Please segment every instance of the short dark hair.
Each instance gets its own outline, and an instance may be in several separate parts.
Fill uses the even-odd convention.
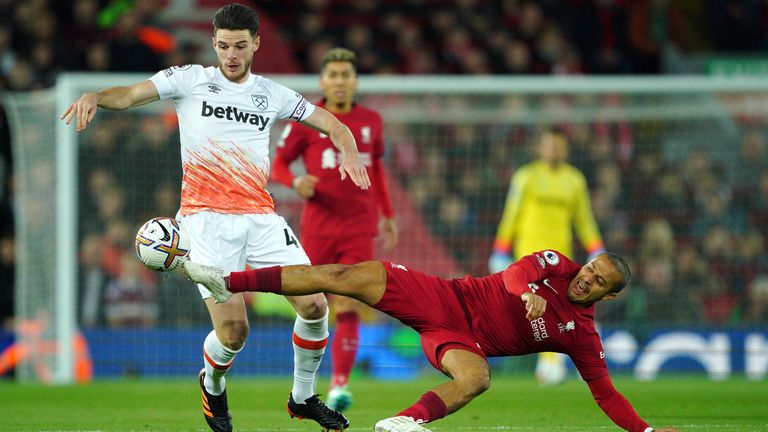
[[[357,72],[357,58],[355,53],[351,50],[344,48],[340,47],[336,47],[327,51],[321,60],[321,70],[323,70],[328,63],[333,62],[349,62]]]
[[[622,280],[620,281],[613,287],[612,292],[617,294],[623,290],[628,284],[631,278],[631,274],[629,266],[625,259],[617,254],[610,252],[606,252],[600,255],[606,255],[616,269],[620,274],[622,276]]]
[[[543,136],[548,134],[560,136],[568,140],[568,134],[565,128],[561,126],[555,125],[550,125],[543,128],[540,135]]]
[[[259,29],[259,17],[257,13],[253,8],[237,3],[232,3],[219,9],[214,16],[213,21],[214,35],[219,29],[232,30],[248,30],[253,38],[255,37]]]

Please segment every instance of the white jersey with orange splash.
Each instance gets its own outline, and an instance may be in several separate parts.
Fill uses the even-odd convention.
[[[270,129],[279,119],[290,118],[297,121],[305,120],[316,108],[298,93],[261,76],[251,74],[246,82],[239,84],[228,80],[217,67],[205,67],[198,65],[186,65],[163,70],[151,77],[161,99],[173,99],[176,106],[180,132],[183,175],[180,214],[188,215],[204,211],[233,214],[263,214],[274,213],[274,202],[266,187],[270,169],[269,146]]]

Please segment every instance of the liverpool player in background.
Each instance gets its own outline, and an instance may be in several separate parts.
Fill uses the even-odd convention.
[[[284,219],[276,214],[272,197],[265,188],[269,173],[269,135],[272,125],[281,118],[289,118],[309,125],[326,134],[343,155],[339,168],[342,179],[349,175],[356,186],[366,190],[371,183],[356,149],[354,138],[349,129],[324,109],[314,106],[297,93],[268,79],[251,73],[253,57],[260,44],[258,14],[249,7],[234,2],[218,10],[213,20],[212,46],[217,56],[218,66],[184,65],[163,70],[142,83],[84,94],[62,114],[68,125],[74,118],[77,132],[83,130],[94,117],[98,107],[110,110],[122,110],[164,99],[172,99],[175,103],[179,121],[183,175],[179,217],[190,240],[190,256],[199,262],[217,266],[230,271],[284,264],[309,264],[309,260]],[[245,343],[248,332],[248,320],[242,295],[223,305],[213,303],[207,289],[200,285],[200,292],[209,311],[214,329],[203,343],[203,369],[198,376],[203,399],[203,414],[210,428],[218,432],[232,431],[232,422],[228,407],[225,375]],[[290,416],[313,419],[327,429],[345,429],[349,422],[339,413],[329,409],[314,395],[314,382],[327,342],[328,303],[322,294],[288,298],[297,313],[293,335],[294,357],[294,385],[287,401]]]
[[[340,154],[325,134],[301,125],[287,125],[278,144],[272,167],[272,179],[294,189],[298,195],[306,200],[301,219],[300,236],[303,247],[313,264],[352,264],[373,259],[373,241],[377,233],[377,223],[384,240],[384,249],[389,250],[396,245],[398,234],[382,161],[384,150],[381,116],[376,112],[352,101],[357,87],[357,60],[354,52],[343,48],[333,48],[325,54],[321,62],[320,86],[325,98],[316,104],[332,113],[349,128],[355,138],[361,159],[368,170],[374,193],[367,192],[339,179],[336,170],[341,159]],[[336,319],[336,325],[331,346],[332,369],[331,384],[327,402],[330,408],[340,411],[346,410],[353,400],[347,385],[357,352],[361,304],[351,297],[329,297]],[[306,175],[293,176],[288,166],[298,157],[302,158]],[[379,211],[382,217],[379,223]]]
[[[541,249],[555,248],[570,258],[574,258],[572,249],[574,228],[590,259],[605,251],[598,227],[592,212],[587,184],[583,174],[575,167],[567,163],[568,153],[568,137],[555,127],[542,132],[536,142],[536,160],[521,167],[515,173],[511,181],[507,198],[489,262],[489,269],[492,273],[504,270],[513,260],[510,255],[517,259]],[[539,355],[535,374],[540,383],[550,385],[561,383],[566,377],[565,357],[557,353],[545,352]]]
[[[461,279],[446,280],[388,262],[372,261],[351,265],[298,266],[276,267],[226,274],[220,270],[187,261],[183,267],[191,279],[208,287],[218,301],[226,301],[235,293],[246,291],[274,292],[284,295],[303,295],[322,292],[352,297],[396,318],[419,332],[424,353],[431,364],[452,379],[427,392],[413,405],[393,417],[379,421],[374,429],[381,432],[428,432],[421,424],[437,420],[459,409],[490,387],[490,370],[486,357],[521,355],[545,351],[561,352],[570,356],[599,406],[614,423],[626,430],[634,432],[654,431],[635,411],[631,405],[614,387],[610,378],[601,341],[593,322],[595,302],[614,299],[630,280],[630,271],[624,259],[612,253],[603,253],[580,267],[558,251],[544,250],[523,257],[501,272],[480,278],[468,276]],[[661,428],[658,432],[674,432],[675,428]]]

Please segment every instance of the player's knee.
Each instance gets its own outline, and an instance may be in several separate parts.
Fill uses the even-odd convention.
[[[489,389],[491,385],[490,370],[487,368],[477,368],[475,369],[467,370],[459,376],[454,378],[460,386],[460,387],[464,392],[466,397],[473,398],[481,394]]]
[[[315,320],[320,319],[326,316],[328,310],[327,299],[323,294],[312,294],[314,295],[303,296],[302,301],[294,303],[297,314],[307,320]]]
[[[491,382],[490,373],[485,373],[480,376],[476,382],[476,386],[475,391],[477,395],[481,394],[488,390],[491,386]]]
[[[226,347],[232,350],[240,350],[244,345],[248,335],[249,329],[247,321],[234,320],[225,322],[217,330],[217,334],[222,344]]]

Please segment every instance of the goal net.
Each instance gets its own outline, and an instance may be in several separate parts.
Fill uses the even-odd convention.
[[[381,112],[385,123],[386,165],[401,236],[397,249],[377,256],[445,277],[488,274],[488,260],[513,172],[534,158],[531,150],[537,133],[553,125],[567,132],[571,162],[587,178],[594,215],[607,248],[628,258],[634,272],[631,287],[616,300],[597,309],[611,366],[642,373],[659,369],[668,355],[693,358],[678,365],[682,371],[706,370],[712,377],[751,367],[760,378],[768,367],[768,335],[763,331],[743,332],[768,319],[768,272],[764,248],[768,218],[767,120],[768,83],[749,79],[731,80],[696,77],[632,78],[361,77],[358,102]],[[160,103],[118,113],[100,110],[85,132],[77,133],[57,120],[64,107],[85,91],[138,82],[149,75],[63,75],[55,91],[6,97],[13,124],[18,209],[16,305],[19,340],[41,351],[17,368],[20,378],[66,381],[74,379],[83,354],[92,359],[95,376],[148,376],[193,375],[201,366],[200,347],[211,323],[195,288],[178,273],[159,275],[143,269],[133,250],[134,232],[145,220],[157,216],[174,216],[178,208],[181,173],[177,125],[172,105]],[[249,302],[252,333],[234,371],[239,374],[289,374],[291,370],[291,307],[278,296],[251,296]],[[424,366],[417,337],[376,312],[366,311],[359,358],[360,368],[376,377],[405,377]],[[291,190],[272,184],[279,212],[297,232],[302,202]],[[273,77],[313,101],[319,98],[315,76]],[[500,361],[492,365],[504,371],[529,371],[531,362]],[[572,258],[582,263],[587,254],[577,240]],[[87,353],[75,342],[84,334]],[[274,141],[280,136],[281,124],[271,133]]]

